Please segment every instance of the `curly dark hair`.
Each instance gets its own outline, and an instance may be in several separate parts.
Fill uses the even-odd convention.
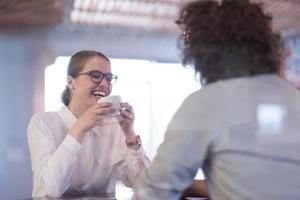
[[[197,0],[199,1],[189,2],[181,9],[179,18],[176,22],[183,31],[184,40],[182,41],[183,65],[192,64],[195,69],[195,73],[200,73],[201,77],[201,83],[206,84],[214,82],[221,79],[226,79],[245,76],[252,76],[261,74],[280,73],[281,63],[280,36],[271,29],[272,16],[264,14],[261,3],[250,3],[249,0],[223,0],[223,2],[219,2],[207,0]]]

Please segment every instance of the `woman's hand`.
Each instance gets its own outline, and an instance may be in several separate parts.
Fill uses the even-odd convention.
[[[79,142],[81,143],[85,133],[96,126],[100,126],[103,125],[108,116],[107,115],[116,111],[112,106],[112,102],[103,102],[92,106],[87,110],[77,119],[75,123],[70,130],[69,133],[72,136]]]
[[[118,117],[118,121],[122,129],[125,134],[126,138],[127,141],[131,141],[135,140],[134,123],[135,115],[132,106],[131,106],[127,103],[121,103],[121,109],[120,114]]]

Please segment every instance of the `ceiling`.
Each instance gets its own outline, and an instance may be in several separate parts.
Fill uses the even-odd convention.
[[[142,31],[164,32],[171,33],[177,32],[177,28],[174,22],[177,18],[178,10],[183,1],[179,0],[76,0],[72,1],[66,0],[0,0],[0,27],[4,26],[8,27],[12,26],[35,27],[46,26],[50,27],[62,23],[68,23],[74,25],[80,25],[98,28],[109,27],[122,27]],[[300,0],[251,0],[257,2],[263,2],[265,6],[265,10],[274,16],[274,29],[281,31],[296,29],[300,30]],[[71,7],[66,10],[66,5],[71,3]]]
[[[147,30],[171,32],[176,31],[177,28],[174,22],[177,18],[178,10],[182,3],[190,0],[183,1],[179,0],[100,0],[74,0],[73,9],[71,12],[71,22],[75,24],[85,24],[91,26],[101,26],[105,25],[116,26],[123,26]],[[263,2],[266,11],[274,16],[274,29],[279,30],[284,30],[294,28],[300,28],[300,0],[251,0],[255,2]]]
[[[0,0],[0,25],[3,29],[3,27],[31,27],[48,26],[52,26],[57,24],[61,22],[63,17],[63,6],[62,1],[58,0]]]

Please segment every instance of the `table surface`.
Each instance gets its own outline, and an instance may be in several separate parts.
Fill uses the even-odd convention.
[[[58,198],[42,197],[38,197],[36,198],[32,198],[22,199],[25,200],[117,200],[116,198],[104,197],[62,197]]]
[[[33,198],[21,199],[24,200],[117,200],[116,198],[106,197],[63,197],[57,198],[43,197],[39,197],[37,198]],[[208,198],[194,197],[187,197],[184,199],[189,200],[209,200]]]
[[[58,200],[118,200],[114,197],[116,196],[112,193],[112,194],[103,195],[99,195],[81,194],[73,194],[63,195],[63,196],[58,198],[46,197],[39,197],[23,199],[24,200]]]
[[[116,198],[104,197],[63,197],[57,198],[43,197],[39,197],[37,198],[32,198],[22,199],[25,200],[56,200],[54,199],[61,200],[117,200]],[[189,200],[209,200],[208,198],[194,197],[187,197],[184,199]]]
[[[100,195],[102,196],[96,195],[86,195],[88,194],[81,195],[75,194],[77,195],[63,195],[63,196],[58,198],[46,197],[41,197],[31,198],[21,199],[24,200],[117,200],[114,196],[114,194],[110,194],[107,196]],[[208,198],[194,197],[185,197],[185,200],[209,200]],[[121,200],[123,199],[118,199]]]
[[[43,197],[39,197],[37,198],[33,198],[21,199],[24,200],[117,200],[116,198],[112,198],[98,197],[67,197],[55,198]],[[186,200],[209,200],[208,198],[192,197],[187,197]]]

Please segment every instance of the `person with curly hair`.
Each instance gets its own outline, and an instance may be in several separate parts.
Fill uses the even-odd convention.
[[[148,169],[143,170],[136,183],[134,198],[139,199],[179,199],[183,193],[192,183],[198,169],[202,167],[205,177],[205,181],[209,195],[214,200],[254,199],[259,200],[300,199],[299,185],[300,163],[300,94],[284,80],[281,74],[283,68],[281,63],[280,36],[271,29],[272,17],[264,12],[261,3],[252,3],[248,0],[225,0],[221,1],[203,0],[198,0],[193,2],[188,2],[181,10],[177,23],[183,31],[182,49],[184,65],[190,64],[201,77],[202,88],[187,97],[172,119],[167,129],[164,141],[159,148],[156,156]]]

